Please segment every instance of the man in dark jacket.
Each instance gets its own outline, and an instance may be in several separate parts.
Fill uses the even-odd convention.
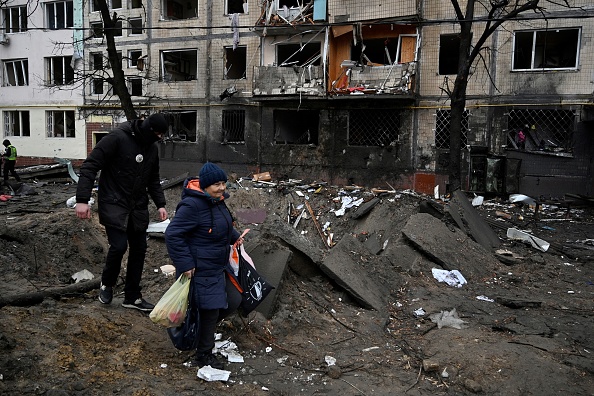
[[[155,307],[143,299],[140,285],[147,246],[146,231],[149,223],[148,194],[158,208],[160,220],[167,220],[166,201],[160,182],[158,148],[156,143],[168,129],[168,124],[162,114],[154,114],[143,120],[133,120],[122,124],[100,140],[81,166],[76,195],[76,215],[82,219],[89,219],[91,215],[89,202],[97,173],[101,171],[98,189],[98,211],[100,223],[105,226],[109,247],[103,272],[99,294],[99,301],[104,304],[112,303],[113,290],[120,272],[124,254],[129,246],[128,264],[125,281],[123,306],[149,312]]]

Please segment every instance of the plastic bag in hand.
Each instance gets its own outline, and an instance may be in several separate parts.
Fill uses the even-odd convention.
[[[165,293],[155,306],[149,315],[150,319],[155,323],[168,327],[177,327],[184,321],[188,305],[189,292],[191,280],[182,274],[170,288]]]

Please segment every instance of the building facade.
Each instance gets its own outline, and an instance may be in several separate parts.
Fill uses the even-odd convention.
[[[374,0],[160,0],[108,0],[108,6],[119,18],[116,44],[133,101],[139,113],[164,112],[171,122],[170,132],[160,148],[163,176],[172,177],[187,171],[195,175],[203,161],[215,161],[242,177],[269,170],[275,179],[287,178],[413,189],[430,194],[438,184],[442,193],[446,191],[449,160],[449,98],[458,69],[459,29],[451,3],[416,0],[393,2]],[[490,36],[469,77],[463,128],[463,188],[470,191],[500,194],[520,192],[532,195],[555,195],[567,193],[592,194],[592,101],[594,66],[592,6],[579,0],[566,7],[547,2],[545,13],[532,13],[503,25]],[[52,159],[55,141],[63,157],[81,161],[101,136],[124,118],[108,83],[110,73],[98,4],[73,2],[72,11],[81,10],[82,40],[72,39],[62,52],[77,59],[72,68],[85,76],[84,83],[68,90],[45,93],[9,80],[25,55],[12,45],[21,37],[37,44],[36,31],[17,32],[12,2],[3,10],[5,35],[11,42],[0,47],[5,79],[0,91],[5,136],[14,136],[20,155]],[[74,124],[74,137],[51,137],[48,103],[72,108]],[[30,110],[30,136],[20,137],[10,127],[12,117],[21,116],[10,91],[31,92],[19,97]],[[28,59],[34,76],[48,75],[48,58],[64,55],[51,52],[37,59]],[[477,5],[473,33],[475,43],[486,25],[486,8]],[[48,16],[57,3],[47,2],[42,6],[46,26],[37,18],[34,26],[44,26],[51,33]],[[27,141],[36,141],[35,150],[24,149]],[[79,42],[85,43],[78,60]],[[517,140],[521,129],[526,140]]]

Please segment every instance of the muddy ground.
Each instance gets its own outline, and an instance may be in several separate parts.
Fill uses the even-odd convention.
[[[25,296],[70,284],[72,275],[85,269],[100,278],[107,242],[96,215],[89,221],[80,221],[65,203],[75,193],[75,185],[62,181],[29,182],[35,193],[0,202],[0,305],[0,395],[192,395],[437,395],[441,394],[518,395],[591,395],[594,388],[594,274],[593,267],[594,211],[590,208],[573,208],[568,212],[560,207],[545,205],[537,219],[532,208],[512,205],[506,199],[488,198],[477,210],[484,219],[490,221],[508,253],[481,277],[468,277],[468,284],[459,288],[436,282],[431,270],[439,267],[433,259],[411,247],[401,231],[427,198],[408,192],[389,192],[367,215],[355,220],[351,217],[357,208],[349,208],[344,216],[335,216],[340,192],[368,200],[375,196],[367,189],[345,191],[335,185],[312,189],[259,187],[245,181],[231,189],[230,209],[264,210],[266,218],[262,224],[238,224],[238,228],[251,228],[246,244],[290,248],[294,254],[276,291],[273,314],[269,319],[257,312],[243,320],[237,315],[223,322],[218,329],[223,338],[235,342],[245,362],[225,364],[231,374],[227,382],[207,382],[197,377],[197,370],[183,364],[192,354],[175,350],[162,327],[151,322],[146,314],[121,307],[123,285],[119,284],[112,305],[100,305],[96,290],[46,298],[41,302],[18,307],[1,303],[16,295]],[[381,252],[353,251],[353,258],[364,272],[388,290],[385,310],[366,310],[303,254],[279,239],[275,224],[294,220],[304,199],[306,194],[321,226],[329,222],[335,243],[348,234],[360,240],[379,234],[387,244]],[[163,238],[151,235],[143,280],[143,297],[155,303],[174,280],[158,269],[169,262]],[[555,246],[546,252],[506,238],[504,230],[513,226],[531,232]],[[310,216],[301,219],[294,233],[309,240],[323,256],[327,251]],[[463,323],[462,328],[438,327],[429,316],[455,309]],[[168,212],[173,216],[181,186],[167,188]],[[484,260],[465,264],[480,267],[493,262],[494,251],[483,250]]]

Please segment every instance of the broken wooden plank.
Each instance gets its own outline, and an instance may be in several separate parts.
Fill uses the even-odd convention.
[[[316,217],[311,206],[308,201],[305,201],[305,204],[311,216],[315,226],[318,232],[321,237],[326,248],[330,249],[326,236],[322,230],[320,225],[316,218]]]
[[[83,294],[100,287],[101,279],[95,279],[88,281],[71,284],[63,287],[56,287],[34,292],[25,293],[0,297],[0,308],[7,306],[28,306],[40,304],[47,297],[56,299],[66,296]]]

